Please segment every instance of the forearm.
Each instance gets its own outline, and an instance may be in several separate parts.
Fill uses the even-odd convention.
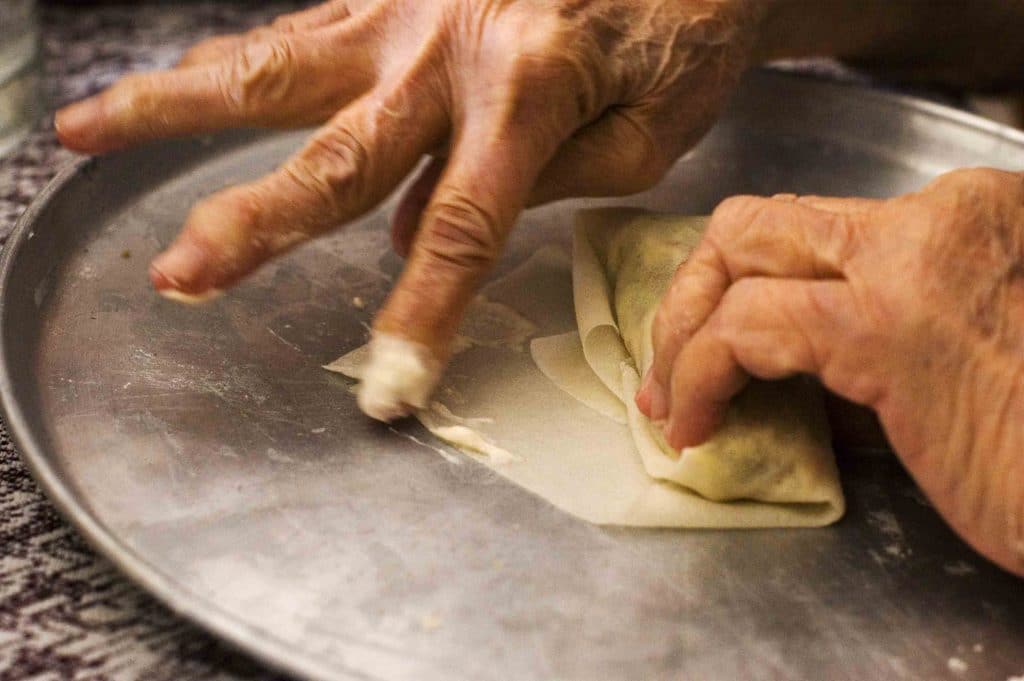
[[[908,80],[975,89],[1024,88],[1024,0],[764,0],[766,4],[757,54],[757,60],[819,56],[837,57]]]

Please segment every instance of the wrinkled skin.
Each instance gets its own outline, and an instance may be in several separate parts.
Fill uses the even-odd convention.
[[[733,197],[716,209],[704,239],[677,274],[654,322],[655,360],[636,402],[651,419],[662,420],[669,443],[678,448],[702,442],[716,429],[728,400],[752,377],[774,379],[798,373],[814,374],[832,391],[875,410],[896,452],[947,521],[982,553],[1015,573],[1024,575],[1024,174],[983,169],[958,171],[940,177],[920,192],[885,201],[783,196],[771,198]]]
[[[370,211],[430,153],[434,157],[408,191],[394,219],[394,247],[409,258],[404,273],[375,322],[375,330],[422,344],[442,363],[472,292],[494,262],[523,207],[568,196],[629,194],[651,186],[709,127],[756,49],[779,55],[801,54],[813,44],[839,40],[848,54],[911,48],[933,53],[936,38],[888,15],[889,3],[795,3],[748,0],[334,0],[247,34],[207,40],[190,51],[174,71],[126,77],[107,92],[61,111],[55,124],[65,146],[98,154],[151,140],[241,126],[287,127],[324,124],[303,150],[268,177],[212,195],[194,207],[178,240],[152,264],[151,277],[157,289],[195,295],[229,287],[268,259]],[[682,269],[655,323],[656,364],[637,400],[647,415],[667,421],[667,434],[675,446],[697,443],[712,434],[727,401],[751,375],[769,379],[799,372],[816,374],[832,391],[876,410],[897,452],[949,522],[985,555],[1024,574],[1024,403],[1022,177],[989,170],[947,175],[921,193],[888,201],[786,197],[729,199],[716,213],[704,244]],[[989,23],[970,21],[975,13],[957,5],[956,21],[940,22],[944,42],[961,26],[957,44],[969,54],[979,53],[976,36],[1014,29],[1007,2],[970,3]],[[1006,41],[991,41],[984,60],[1020,72]],[[772,5],[795,11],[776,14],[774,24],[762,14]],[[836,7],[846,7],[845,19],[831,32]],[[817,9],[828,10],[807,25],[798,20]],[[773,37],[762,20],[786,31]]]
[[[197,296],[230,286],[271,257],[360,216],[384,199],[429,152],[437,154],[409,191],[397,213],[392,231],[397,252],[409,257],[403,274],[375,322],[374,329],[424,345],[443,362],[457,325],[478,283],[494,264],[521,209],[565,196],[629,194],[649,187],[706,131],[747,63],[757,12],[744,0],[334,0],[243,36],[216,38],[197,45],[173,71],[127,77],[102,94],[58,113],[57,130],[65,146],[97,154],[153,139],[246,125],[298,126],[327,121],[303,150],[266,178],[216,194],[196,205],[177,241],[152,263],[151,278],[156,288]]]

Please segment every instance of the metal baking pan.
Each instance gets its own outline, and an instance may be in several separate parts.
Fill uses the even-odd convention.
[[[159,299],[146,284],[146,264],[175,234],[192,202],[215,189],[268,172],[301,142],[303,133],[238,132],[207,139],[171,142],[80,163],[62,174],[24,215],[3,254],[0,311],[0,394],[20,452],[54,502],[104,556],[173,609],[282,670],[321,679],[906,679],[1004,679],[1024,672],[1024,589],[1021,582],[980,559],[948,530],[890,453],[839,452],[850,511],[838,525],[818,530],[691,532],[600,528],[576,521],[461,455],[445,458],[410,438],[441,447],[413,423],[388,428],[360,416],[343,380],[319,366],[358,344],[400,263],[388,250],[386,206],[348,229],[274,262],[221,300],[194,310]],[[913,99],[770,73],[748,77],[725,118],[658,188],[625,203],[688,213],[704,213],[729,194],[779,192],[887,196],[918,188],[939,172],[962,166],[1024,167],[1024,135],[968,115]],[[545,240],[567,242],[571,211],[594,202],[566,202],[524,215],[502,267],[510,267]],[[369,304],[365,311],[350,304],[357,295]]]

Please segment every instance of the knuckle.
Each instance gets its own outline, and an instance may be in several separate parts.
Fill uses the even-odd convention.
[[[361,180],[369,160],[366,149],[355,134],[343,127],[332,127],[312,139],[305,149],[283,166],[282,170],[293,183],[327,209],[330,214],[337,215],[341,213],[345,203],[360,196],[363,190]]]
[[[673,160],[665,157],[651,135],[640,135],[634,144],[629,144],[624,153],[628,155],[622,167],[629,169],[625,178],[625,188],[628,193],[636,193],[650,189],[660,182],[673,165]]]
[[[987,168],[965,168],[950,173],[949,179],[954,182],[964,191],[972,193],[983,193],[998,190],[1009,176],[1009,173]]]
[[[286,220],[278,219],[281,213],[277,204],[279,199],[265,183],[258,182],[239,186],[226,196],[228,214],[233,217],[237,232],[234,237],[234,241],[239,244],[240,251],[246,257],[261,261],[290,248],[309,239],[313,230],[299,219]]]
[[[613,155],[606,157],[608,172],[606,176],[610,182],[605,185],[608,189],[602,193],[624,196],[644,192],[656,186],[665,176],[672,164],[663,160],[657,153],[632,147],[627,149],[613,151]]]
[[[764,282],[756,278],[743,278],[734,282],[726,291],[722,300],[721,307],[724,311],[735,314],[735,313],[764,301]]]
[[[212,197],[194,208],[190,221],[226,263],[261,262],[306,240],[311,236],[307,230],[293,221],[277,219],[280,214],[275,208],[275,197],[264,183],[253,183],[234,187]]]
[[[1020,174],[991,168],[980,168],[972,171],[972,178],[981,191],[990,195],[999,194],[1009,191],[1019,191],[1022,185]]]
[[[829,232],[835,254],[834,261],[841,267],[855,259],[861,249],[859,222],[849,215],[838,214],[831,217],[832,224]]]
[[[450,191],[443,192],[442,197],[427,209],[426,230],[420,246],[428,256],[444,262],[458,270],[481,272],[490,269],[499,257],[504,239],[495,216],[466,194]]]
[[[491,28],[494,41],[491,45],[504,57],[503,61],[513,74],[542,73],[548,65],[562,60],[559,57],[566,52],[567,42],[562,23],[548,13],[535,14],[513,6],[510,12],[505,12],[503,19]],[[507,49],[514,46],[515,50]]]
[[[975,200],[1010,191],[1019,190],[1022,184],[1021,174],[992,168],[977,167],[953,170],[936,178],[925,190],[940,193],[948,192],[967,201]]]
[[[764,205],[759,197],[742,195],[738,195],[723,200],[715,209],[710,218],[707,229],[709,235],[721,235],[730,234],[742,226],[750,224],[756,220],[764,209]]]
[[[268,105],[285,101],[294,88],[295,78],[295,54],[291,42],[285,36],[249,45],[235,53],[222,75],[222,93],[226,102],[242,112],[253,112],[267,109]]]
[[[179,65],[187,65],[199,62],[211,55],[216,54],[219,50],[220,41],[216,38],[207,38],[197,43],[186,50],[182,55],[179,61]]]
[[[260,196],[246,186],[242,185],[217,194],[199,203],[195,208],[195,215],[207,225],[212,226],[223,224],[235,230],[251,230],[259,225],[262,212]]]
[[[293,14],[285,14],[274,19],[270,25],[270,29],[284,33],[290,33],[299,30],[299,27],[296,18]]]
[[[509,16],[497,27],[493,43],[504,79],[508,84],[508,94],[524,117],[539,110],[545,112],[547,118],[556,118],[561,123],[575,126],[594,119],[611,101],[613,88],[604,66],[605,61],[582,41],[578,32],[571,30],[563,20],[545,13],[541,16],[520,11],[516,16]]]
[[[617,194],[635,194],[650,188],[662,180],[675,163],[675,159],[664,151],[663,145],[658,144],[654,134],[642,122],[637,120],[629,112],[614,115],[617,126],[612,134],[616,139],[616,143],[608,145],[612,153],[609,162],[616,180]]]
[[[666,342],[673,338],[681,340],[690,337],[699,329],[703,321],[696,309],[706,307],[707,303],[704,289],[695,278],[691,266],[683,265],[678,271],[664,299],[666,304],[661,305],[656,313],[655,326],[660,329]]]
[[[196,243],[204,244],[208,255],[213,260],[227,264],[243,260],[251,256],[260,256],[268,251],[266,240],[261,237],[262,226],[259,196],[246,186],[239,186],[216,194],[201,201],[192,208],[187,223],[187,229]]]
[[[725,199],[717,206],[710,216],[702,242],[702,249],[718,254],[719,260],[724,260],[723,254],[727,248],[734,247],[739,239],[760,219],[765,206],[761,198],[750,196],[736,196]]]
[[[814,224],[802,238],[807,241],[810,249],[821,257],[827,264],[815,262],[813,268],[817,276],[828,276],[833,268],[844,270],[861,254],[863,232],[860,227],[862,222],[853,215],[838,213],[823,213],[818,216],[825,220],[820,230]]]
[[[150,87],[149,77],[144,74],[130,74],[120,79],[111,87],[103,93],[102,99],[106,109],[113,112],[132,114],[144,113],[153,109],[154,96],[152,87]]]
[[[756,279],[739,279],[728,288],[723,296],[715,314],[710,317],[707,323],[711,332],[722,340],[729,342],[744,338],[749,316],[752,311],[765,308],[770,301],[766,300],[766,288]]]

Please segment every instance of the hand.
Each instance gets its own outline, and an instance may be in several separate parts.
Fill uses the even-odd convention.
[[[798,373],[814,374],[833,392],[876,411],[896,452],[947,521],[983,554],[1018,574],[1024,574],[1024,175],[993,170],[963,170],[944,175],[920,192],[887,201],[781,196],[773,198],[738,197],[727,200],[714,213],[702,243],[679,270],[653,324],[655,360],[636,401],[651,419],[667,419],[666,438],[676,448],[702,443],[714,431],[730,398],[753,376],[771,380]]]
[[[651,186],[710,126],[748,60],[760,6],[748,0],[335,0],[248,34],[203,42],[189,52],[175,70],[127,77],[102,94],[59,112],[55,125],[65,146],[96,154],[155,139],[241,126],[300,126],[327,121],[302,150],[268,177],[212,195],[193,209],[179,238],[152,263],[151,279],[158,290],[199,297],[229,286],[272,257],[371,210],[413,170],[425,153],[441,152],[414,183],[397,214],[392,235],[398,252],[410,255],[402,276],[374,323],[374,331],[422,347],[439,368],[474,289],[494,264],[523,206],[570,196],[631,194]]]

